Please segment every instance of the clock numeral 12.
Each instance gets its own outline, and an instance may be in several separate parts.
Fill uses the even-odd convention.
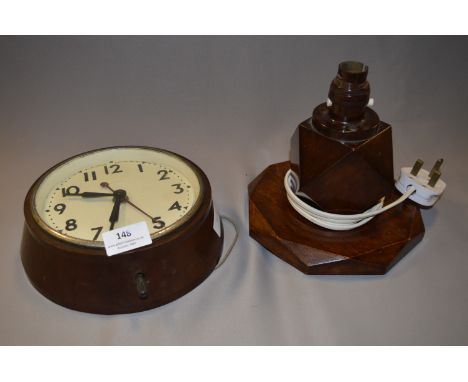
[[[105,165],[104,168],[104,170],[106,174],[112,173],[113,174],[117,173],[121,173],[124,171],[120,169],[120,165],[116,164],[113,164],[109,166]],[[112,171],[111,173],[109,170],[110,168]]]

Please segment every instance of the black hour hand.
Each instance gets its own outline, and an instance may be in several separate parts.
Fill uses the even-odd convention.
[[[113,193],[109,193],[91,192],[82,192],[84,193],[75,194],[73,195],[80,196],[86,198],[107,197],[105,196],[114,196],[114,194]],[[72,195],[71,193],[70,195]]]

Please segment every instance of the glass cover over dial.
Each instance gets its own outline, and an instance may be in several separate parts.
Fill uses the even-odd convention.
[[[201,199],[201,185],[199,171],[189,162],[175,154],[157,149],[138,147],[119,147],[93,151],[70,159],[48,172],[37,187],[34,197],[34,215],[39,224],[50,233],[65,240],[88,246],[103,246],[102,236],[104,232],[138,222],[145,221],[153,238],[164,234],[178,227],[192,215]]]

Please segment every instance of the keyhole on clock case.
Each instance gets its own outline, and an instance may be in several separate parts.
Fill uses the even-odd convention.
[[[146,299],[148,296],[147,283],[146,276],[141,272],[137,274],[135,278],[137,291],[140,298],[141,299]]]

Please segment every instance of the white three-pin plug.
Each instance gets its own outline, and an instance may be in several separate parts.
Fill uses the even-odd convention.
[[[410,188],[414,188],[415,190],[408,198],[423,206],[428,207],[433,206],[443,193],[446,187],[446,183],[441,179],[441,173],[440,169],[444,159],[437,160],[430,172],[422,168],[423,162],[422,160],[418,159],[412,167],[405,167],[401,169],[400,176],[395,184],[396,188],[402,193],[404,193]]]

